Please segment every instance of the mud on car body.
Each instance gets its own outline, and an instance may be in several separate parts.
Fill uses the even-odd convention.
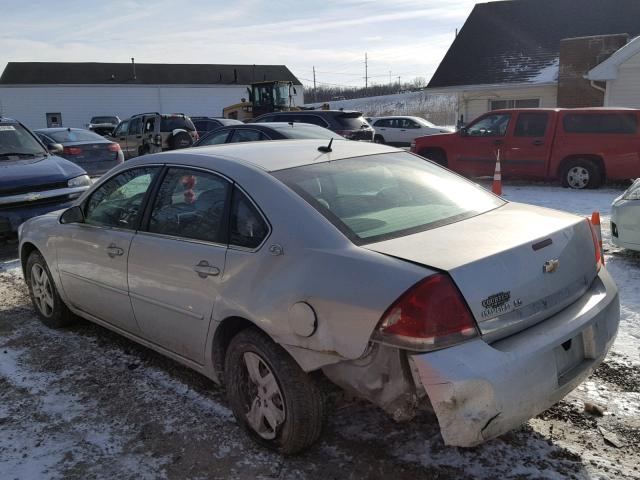
[[[320,436],[326,409],[323,385],[325,380],[377,404],[397,420],[410,420],[420,406],[432,406],[446,444],[469,447],[512,429],[562,398],[601,362],[615,338],[619,317],[618,291],[600,260],[592,229],[586,219],[559,212],[505,201],[433,163],[388,146],[340,140],[294,140],[221,145],[138,157],[111,171],[62,215],[40,217],[27,222],[21,230],[20,249],[26,281],[40,318],[51,326],[66,325],[76,314],[114,330],[195,369],[215,381],[226,384],[229,403],[239,423],[259,443],[288,454],[310,447]],[[551,261],[556,268],[542,268]]]

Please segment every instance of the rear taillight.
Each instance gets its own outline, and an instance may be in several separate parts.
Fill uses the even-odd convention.
[[[595,254],[595,258],[597,271],[599,271],[604,262],[601,253],[601,249],[600,240],[598,239],[598,235],[592,222],[587,218],[586,220],[589,226],[591,233],[594,246]]]
[[[374,334],[374,340],[408,349],[422,351],[439,349],[458,343],[478,335],[475,321],[461,294],[448,275],[442,274],[435,274],[421,281],[409,289],[391,305],[382,317]]]
[[[199,140],[200,137],[198,132],[196,131],[192,132],[194,133],[194,139],[195,141]]]
[[[121,149],[120,145],[117,143],[112,143],[108,145],[108,150],[112,152],[119,152]]]
[[[82,149],[77,147],[64,147],[63,150],[63,154],[70,155],[78,155],[82,154]]]

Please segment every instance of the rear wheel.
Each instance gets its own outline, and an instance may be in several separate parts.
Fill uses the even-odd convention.
[[[257,442],[267,447],[285,454],[292,454],[308,448],[319,438],[324,421],[324,405],[322,393],[316,384],[281,347],[260,331],[251,328],[242,331],[233,338],[227,350],[225,360],[224,375],[228,400],[238,422]]]
[[[31,299],[37,313],[41,321],[46,325],[53,328],[60,328],[75,323],[75,317],[60,298],[45,260],[39,252],[33,251],[28,258],[25,271],[26,281]]]
[[[385,142],[384,138],[382,135],[376,134],[374,137],[374,141],[375,143],[384,144]]]
[[[587,159],[578,159],[567,162],[561,173],[562,186],[577,189],[594,189],[599,187],[602,183],[602,173],[599,167],[593,160]]]

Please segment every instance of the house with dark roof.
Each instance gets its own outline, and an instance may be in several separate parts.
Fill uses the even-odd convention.
[[[640,33],[640,0],[508,0],[476,4],[430,81],[428,89],[435,92],[446,92],[458,95],[459,114],[468,121],[485,112],[496,108],[559,107],[604,106],[605,86],[597,80],[593,81],[584,76]]]
[[[253,82],[276,80],[290,81],[294,84],[296,93],[292,101],[299,106],[303,104],[303,89],[301,83],[285,65],[162,64],[135,63],[130,63],[22,62],[9,62],[0,77],[0,114],[18,119],[32,128],[48,127],[48,119],[54,118],[65,127],[85,127],[92,116],[116,115],[123,119],[138,113],[157,111],[161,113],[183,113],[193,116],[221,116],[223,107],[234,104],[247,97],[247,87]]]

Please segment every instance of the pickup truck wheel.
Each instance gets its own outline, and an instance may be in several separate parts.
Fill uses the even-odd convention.
[[[38,251],[34,251],[30,255],[27,260],[25,271],[25,278],[31,299],[37,314],[41,321],[47,326],[53,328],[61,328],[75,323],[76,318],[63,302],[58,293],[52,277],[45,260]]]
[[[374,141],[375,143],[384,144],[385,142],[384,138],[382,135],[376,134],[374,137]]]
[[[227,350],[225,359],[224,376],[228,400],[238,422],[254,440],[266,447],[285,454],[292,454],[308,448],[319,438],[324,421],[325,408],[322,393],[315,381],[305,373],[285,350],[260,331],[252,328],[241,331],[233,338]]]
[[[592,189],[598,188],[602,182],[602,174],[597,164],[589,159],[579,159],[568,162],[563,169],[561,178],[563,186],[576,189],[583,189],[587,188]]]

